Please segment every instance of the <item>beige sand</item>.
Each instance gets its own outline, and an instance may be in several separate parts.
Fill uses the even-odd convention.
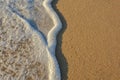
[[[65,26],[68,28],[64,31],[64,29],[61,33],[58,37],[59,37],[58,44],[59,44],[57,49],[59,50],[57,55],[61,69],[62,73],[62,80],[116,80],[120,80],[120,0],[58,0],[57,5],[57,9],[61,12],[64,17],[66,21],[66,25],[65,23],[62,17],[61,17],[63,24],[64,22],[64,28]],[[60,46],[62,47],[62,51],[63,52],[59,52]],[[65,34],[61,37],[62,32]],[[62,38],[62,42],[60,40],[60,38]],[[63,46],[59,45],[62,43],[62,45]],[[60,12],[59,15],[61,15]],[[63,56],[64,54],[65,58]],[[67,78],[68,75],[68,79]]]

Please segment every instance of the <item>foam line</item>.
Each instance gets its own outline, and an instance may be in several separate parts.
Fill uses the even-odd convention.
[[[55,55],[55,50],[57,42],[56,37],[58,33],[61,29],[62,28],[62,24],[58,16],[54,10],[53,9],[51,5],[51,2],[54,0],[45,0],[43,3],[43,5],[45,8],[47,12],[53,21],[54,25],[53,27],[49,32],[47,38],[48,47],[47,50],[50,63],[49,66],[49,80],[61,80],[61,77],[59,68]]]
[[[58,16],[51,6],[51,2],[54,0],[45,0],[43,3],[43,5],[45,8],[48,14],[49,14],[52,19],[54,24],[53,28],[49,31],[47,38],[48,46],[50,50],[51,48],[51,52],[52,50],[54,55],[54,51],[56,47],[56,42],[57,44],[56,39],[56,37],[58,33],[61,29],[62,28],[62,24]]]

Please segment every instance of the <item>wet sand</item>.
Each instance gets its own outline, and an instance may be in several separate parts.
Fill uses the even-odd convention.
[[[56,0],[57,5],[57,9],[56,9],[63,23],[63,30],[59,33],[58,37],[57,56],[60,65],[62,76],[62,80],[119,80],[120,78],[120,36],[119,38],[120,32],[120,1],[118,0],[68,0]]]

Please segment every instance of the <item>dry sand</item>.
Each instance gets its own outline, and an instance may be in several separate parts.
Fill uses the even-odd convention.
[[[56,9],[63,23],[63,28],[64,28],[59,35],[58,38],[57,55],[61,69],[62,76],[62,80],[120,80],[120,0],[56,0],[57,5],[57,9]]]

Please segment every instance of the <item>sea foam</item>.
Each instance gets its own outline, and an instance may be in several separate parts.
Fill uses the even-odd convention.
[[[60,70],[55,55],[55,50],[57,42],[56,37],[58,33],[62,27],[62,24],[58,16],[54,10],[53,9],[51,5],[52,0],[44,0],[42,4],[42,0],[22,0],[20,3],[19,0],[6,0],[0,2],[4,6],[0,6],[1,10],[0,12],[1,12],[0,18],[3,19],[2,22],[0,29],[0,65],[1,63],[0,70],[0,80],[10,80],[8,79],[15,80],[61,80]],[[52,20],[53,21],[53,25],[51,29],[48,33],[46,37],[42,32],[38,27],[38,26],[34,20],[33,17],[34,19],[33,13],[31,13],[34,1],[37,1],[41,3]],[[26,12],[22,13],[20,9],[26,9],[26,4],[21,4],[25,2],[30,4],[27,6],[27,10],[25,10]],[[16,5],[20,5],[21,8],[18,10],[16,6]],[[17,2],[20,4],[15,4],[15,2]]]
[[[57,41],[56,43],[56,37],[58,33],[61,29],[62,28],[62,24],[58,16],[51,6],[51,4],[52,0],[45,0],[43,4],[45,8],[49,14],[52,19],[53,19],[54,25],[52,29],[48,34],[47,38],[48,44],[48,54],[52,54],[50,56],[51,60],[51,64],[50,64],[49,68],[50,72],[49,70],[50,73],[49,76],[50,76],[50,80],[61,80],[59,67],[57,61],[55,57],[55,50]]]

